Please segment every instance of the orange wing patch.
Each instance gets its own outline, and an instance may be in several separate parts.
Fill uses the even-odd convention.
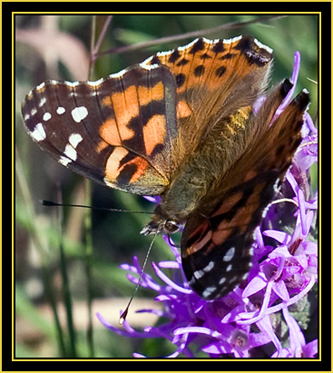
[[[148,104],[154,100],[158,101],[164,99],[164,85],[162,82],[158,82],[154,87],[149,87],[139,86],[138,89],[138,98],[140,105],[144,106]]]
[[[113,107],[114,113],[119,131],[128,124],[131,119],[139,115],[139,106],[140,104],[138,98],[137,88],[133,85],[122,92],[112,94],[103,99],[103,103],[105,106],[109,106]]]
[[[152,117],[143,128],[144,142],[146,150],[147,155],[151,155],[155,148],[159,144],[163,144],[166,134],[166,126],[165,115],[157,114]]]
[[[127,162],[123,165],[121,164],[123,159],[128,155],[129,151],[122,147],[117,147],[107,161],[105,172],[105,176],[108,181],[116,180],[124,169],[133,165],[135,166],[135,172],[132,172],[131,176],[129,180],[130,183],[134,183],[140,179],[149,165],[147,161],[140,157],[136,157],[130,161]]]
[[[113,78],[107,80],[102,88],[104,95],[98,97],[104,122],[98,129],[100,138],[97,147],[98,152],[105,154],[105,175],[104,182],[112,187],[140,194],[158,194],[163,192],[165,186],[169,184],[171,175],[171,169],[170,147],[171,135],[177,136],[176,111],[170,113],[167,109],[172,104],[176,107],[175,98],[175,83],[172,73],[164,66],[145,67],[137,66],[118,74]]]
[[[185,100],[181,100],[183,101],[179,101],[177,105],[177,117],[178,119],[183,118],[189,117],[192,113],[192,112],[189,106],[186,102]]]
[[[272,50],[261,44],[255,39],[251,37],[236,37],[236,38],[225,40],[210,40],[203,38],[197,39],[188,45],[169,52],[158,53],[145,61],[148,64],[154,64],[159,63],[168,66],[175,76],[177,83],[177,94],[182,93],[191,88],[204,85],[206,89],[213,91],[221,88],[221,84],[224,82],[242,78],[252,73],[254,70],[264,66],[272,59]]]

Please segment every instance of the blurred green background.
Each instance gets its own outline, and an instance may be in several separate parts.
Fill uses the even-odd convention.
[[[162,356],[172,352],[174,347],[164,341],[130,340],[112,333],[102,327],[96,318],[95,312],[100,312],[116,325],[120,309],[124,309],[134,287],[126,278],[125,272],[119,269],[119,264],[132,262],[133,255],[137,255],[142,264],[151,239],[139,235],[140,230],[149,220],[149,215],[92,211],[92,229],[87,225],[92,238],[92,253],[84,245],[84,222],[86,218],[86,210],[77,208],[64,208],[46,207],[39,204],[38,199],[57,201],[61,190],[63,203],[86,203],[96,206],[134,210],[151,211],[154,206],[142,198],[119,192],[94,184],[89,187],[85,180],[57,163],[41,151],[31,140],[24,130],[20,113],[20,106],[29,90],[46,79],[87,80],[93,16],[87,15],[41,16],[17,15],[15,19],[16,38],[15,57],[16,126],[15,130],[16,148],[16,213],[15,271],[16,279],[16,357],[62,357],[66,356],[87,357],[131,357],[134,351],[153,356]],[[272,84],[292,75],[294,51],[300,51],[302,60],[299,79],[296,91],[307,88],[311,95],[310,113],[313,119],[317,114],[318,48],[318,15],[295,15],[208,34],[206,29],[237,21],[245,22],[259,17],[254,15],[114,15],[101,45],[100,51],[135,44],[139,42],[156,40],[156,45],[121,54],[105,54],[96,61],[93,71],[93,78],[98,79],[142,61],[155,52],[169,50],[188,43],[195,38],[185,38],[187,32],[202,30],[202,36],[209,38],[228,38],[243,34],[252,34],[261,42],[273,48],[275,57]],[[61,238],[64,244],[68,277],[67,283],[71,292],[72,314],[75,331],[65,324],[63,273],[59,250]],[[144,301],[151,302],[156,294],[140,289],[132,306],[132,313],[128,318],[130,323],[140,329],[155,322],[146,315],[140,317],[134,314],[135,309],[141,309]],[[156,262],[173,258],[160,236],[154,245],[150,259]],[[94,329],[93,338],[89,337],[89,323],[87,294],[90,294]],[[182,40],[161,44],[156,39],[174,35],[185,36]],[[107,16],[96,16],[96,37],[100,34]],[[49,304],[50,300],[58,307],[59,325],[57,329]],[[63,220],[62,229],[59,223],[59,214]],[[147,272],[153,273],[148,263]]]

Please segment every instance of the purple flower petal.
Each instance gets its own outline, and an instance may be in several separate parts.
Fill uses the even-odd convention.
[[[294,55],[294,67],[291,79],[291,82],[295,85],[296,85],[298,78],[300,68],[301,56],[299,51],[296,51]]]
[[[278,354],[282,351],[282,346],[274,331],[269,317],[265,316],[260,320],[256,323],[258,327],[264,335],[266,335],[269,340],[274,343],[275,346]]]
[[[148,358],[146,356],[138,353],[133,353],[133,357],[140,358]]]
[[[205,327],[185,327],[183,328],[179,328],[174,331],[174,335],[178,335],[188,333],[196,333],[205,334],[217,338],[221,336],[221,333],[217,332]]]
[[[307,228],[305,220],[305,205],[304,207],[305,200],[303,191],[300,189],[299,188],[297,195],[298,202],[300,214],[300,217],[301,223],[303,237],[307,235]]]
[[[222,341],[218,341],[220,342],[215,342],[202,347],[202,351],[203,351],[210,354],[217,355],[219,355],[218,356],[222,354],[229,353],[232,351],[230,347],[228,344]]]
[[[267,279],[263,278],[263,276],[261,275],[259,275],[254,278],[251,281],[246,287],[244,290],[242,295],[244,298],[247,297],[251,296],[251,295],[256,293],[263,289],[267,284]]]
[[[158,263],[158,266],[162,268],[168,268],[179,269],[180,267],[178,263],[174,261],[162,261]]]
[[[315,357],[315,356],[318,352],[318,339],[316,339],[314,340],[303,347],[303,357],[308,357],[310,358]]]
[[[317,128],[316,128],[310,115],[306,112],[305,115],[305,121],[309,128],[311,132],[316,133],[318,132]]]
[[[154,203],[155,204],[159,204],[161,200],[161,197],[157,196],[143,196],[143,198],[144,198],[150,202]]]
[[[289,104],[294,93],[298,77],[300,66],[300,58],[301,60],[300,53],[296,50],[294,57],[294,67],[291,79],[289,80],[291,81],[293,85],[281,104],[277,110],[272,121],[273,123],[277,118]]]
[[[303,333],[302,333],[298,324],[294,318],[290,315],[288,310],[289,309],[286,308],[282,309],[283,315],[289,328],[290,342],[290,347],[292,354],[296,357],[302,357],[302,351],[303,347],[305,344],[305,339]]]
[[[287,301],[290,299],[288,291],[284,282],[285,281],[277,281],[274,286],[273,289],[273,290],[283,301]]]
[[[152,262],[152,265],[158,277],[168,285],[172,287],[175,290],[185,294],[191,294],[192,292],[192,290],[183,288],[183,287],[178,285],[162,272],[155,263]]]

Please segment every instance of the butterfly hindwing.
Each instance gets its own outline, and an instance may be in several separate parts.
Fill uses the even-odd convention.
[[[217,204],[216,209],[209,217],[194,212],[188,219],[183,232],[182,241],[182,258],[184,272],[192,288],[201,296],[206,299],[212,299],[222,297],[227,294],[246,277],[252,265],[252,244],[254,240],[253,234],[255,229],[261,221],[264,208],[270,203],[274,195],[274,188],[278,175],[274,170],[256,177],[232,190]]]
[[[266,123],[260,123],[261,134],[253,144],[233,166],[231,172],[224,177],[233,179],[229,184],[222,179],[220,184],[203,199],[196,211],[189,216],[185,226],[182,238],[182,255],[184,272],[192,288],[203,298],[210,299],[222,297],[229,293],[235,286],[240,284],[247,276],[252,264],[254,234],[255,228],[259,225],[268,205],[272,202],[278,187],[291,164],[293,156],[301,140],[301,130],[303,123],[303,114],[309,103],[309,96],[307,92],[303,91],[294,99],[277,119],[271,123],[274,113],[272,106],[276,109],[291,88],[290,81],[285,81],[275,89],[267,99],[267,103],[258,114],[257,119],[265,118]]]

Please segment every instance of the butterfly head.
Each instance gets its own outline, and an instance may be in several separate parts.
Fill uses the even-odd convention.
[[[154,220],[154,219],[142,229],[140,233],[141,234],[145,236],[150,235],[157,234],[161,232],[167,234],[171,234],[175,233],[180,230],[179,229],[179,225],[174,221],[169,219],[163,220]]]

